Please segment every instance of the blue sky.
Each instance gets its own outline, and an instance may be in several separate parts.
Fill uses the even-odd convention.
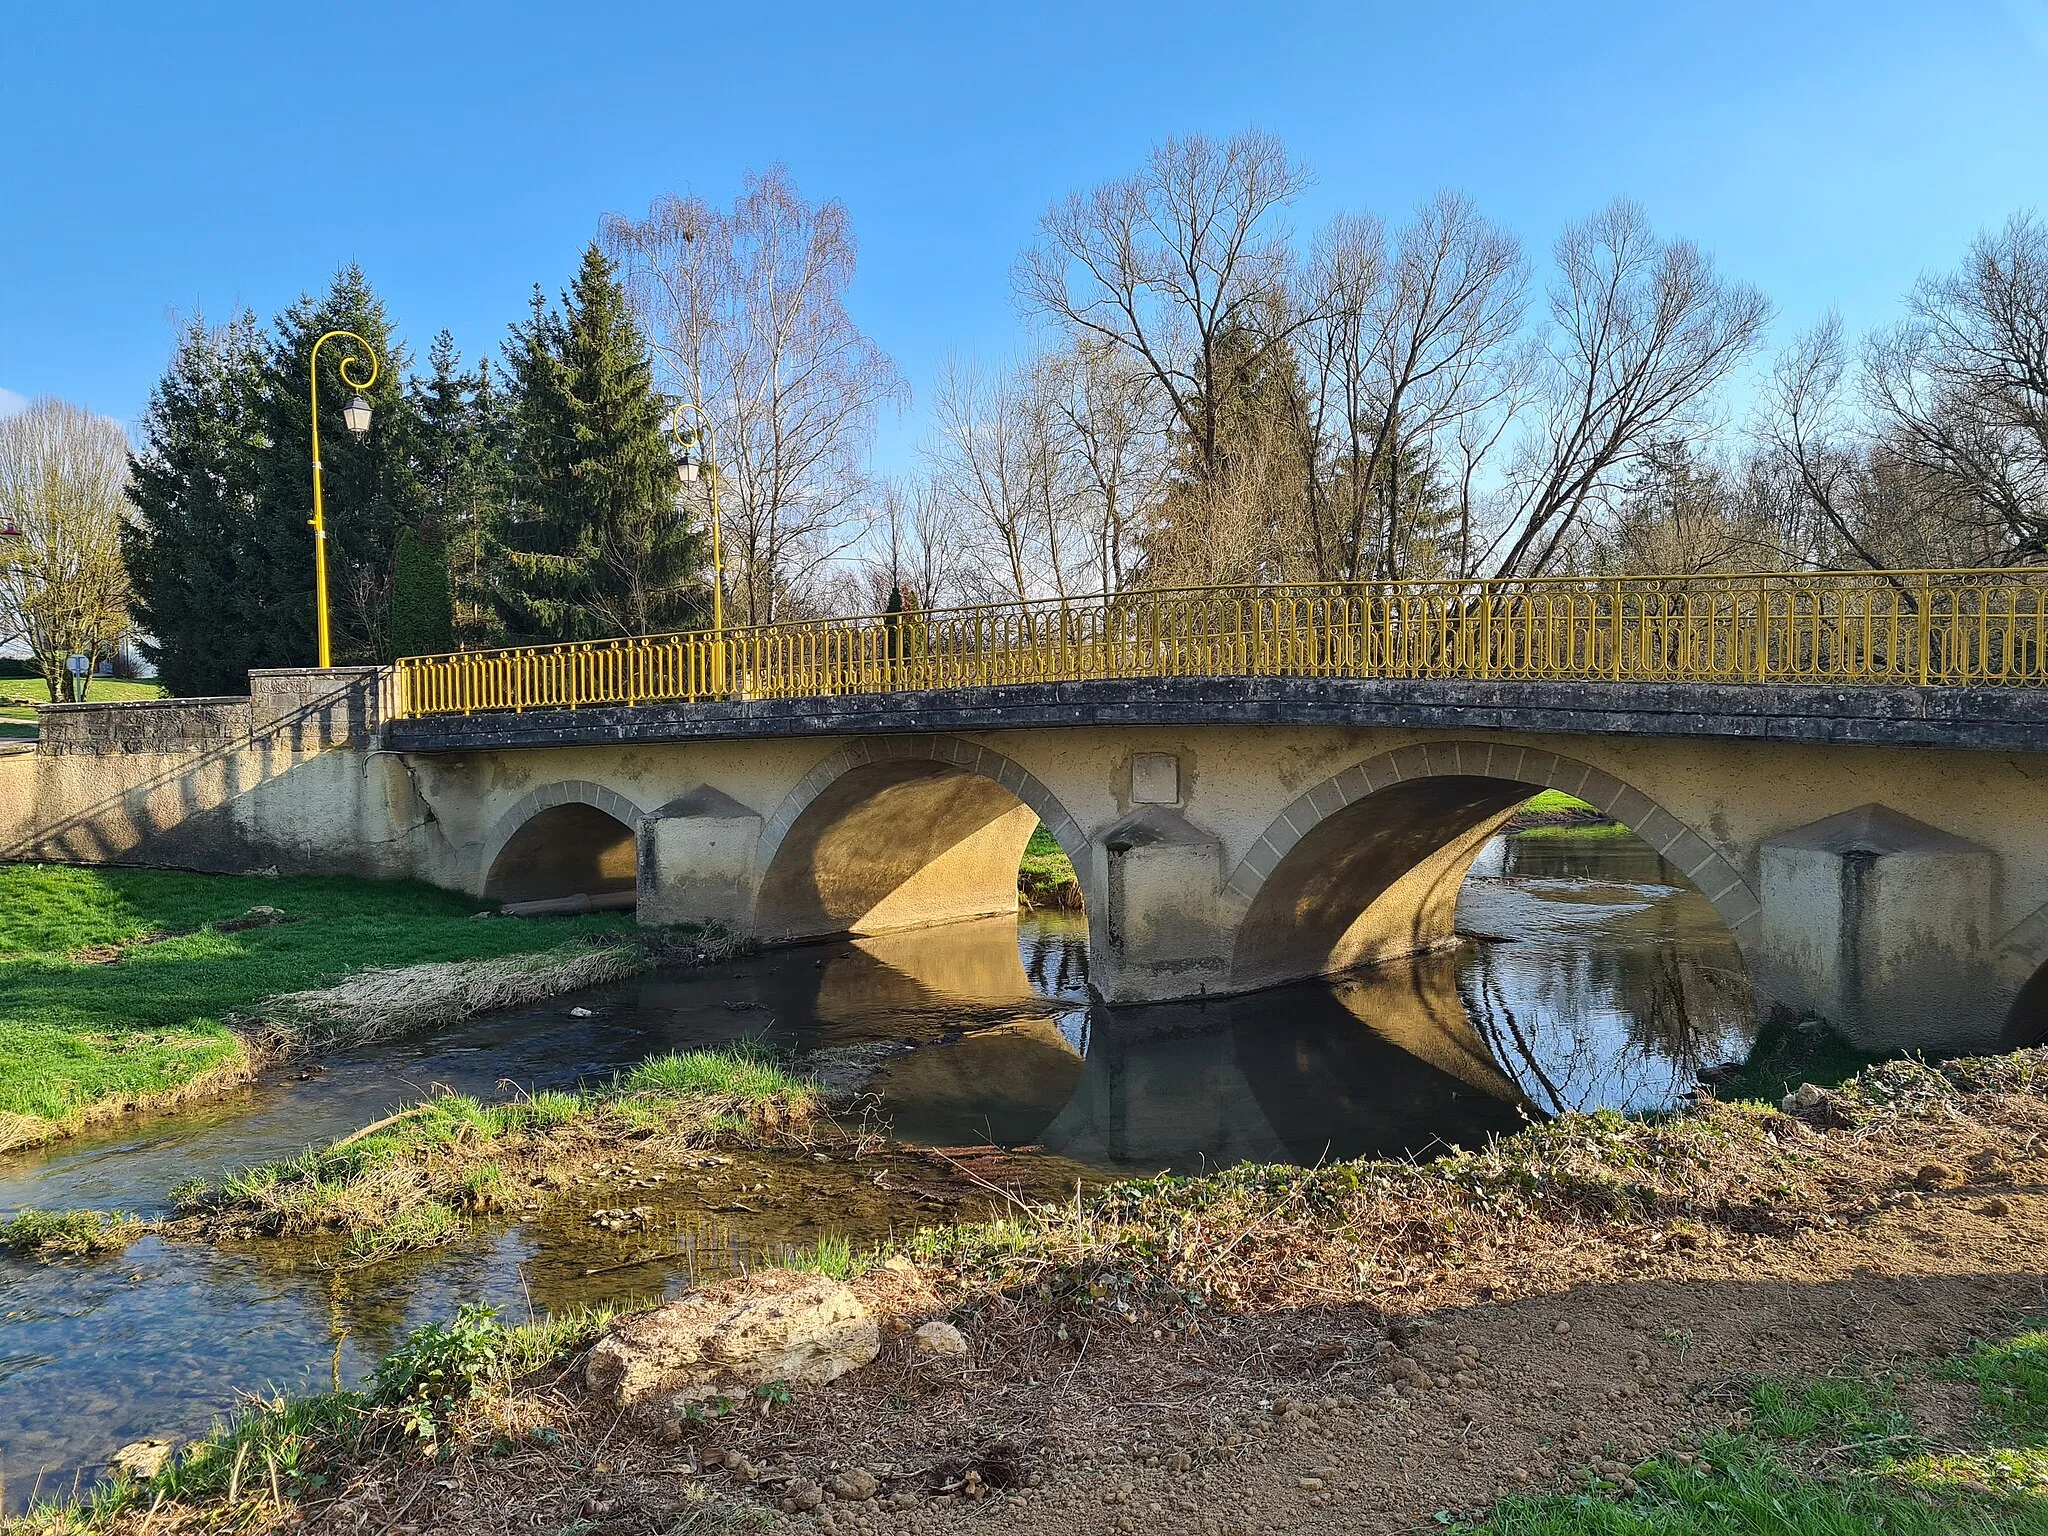
[[[667,189],[730,197],[745,167],[785,162],[806,194],[846,201],[862,246],[855,312],[923,395],[949,349],[1001,356],[1018,343],[1008,269],[1050,199],[1129,169],[1164,134],[1261,126],[1280,134],[1319,177],[1294,216],[1304,230],[1344,207],[1397,214],[1439,185],[1459,186],[1538,251],[1568,222],[1620,192],[1643,201],[1660,231],[1690,235],[1778,303],[1780,338],[1834,306],[1858,329],[1883,320],[1919,271],[1952,264],[1974,232],[2024,207],[2048,208],[2048,0],[1502,5],[1023,5],[560,6],[324,0],[322,4],[69,5],[0,0],[0,391],[62,395],[132,423],[166,358],[174,316],[251,305],[265,318],[354,258],[380,288],[417,354],[444,324],[468,354],[497,346],[536,279],[558,290],[604,211],[637,211]],[[899,459],[920,428],[916,410],[884,430],[882,461]]]

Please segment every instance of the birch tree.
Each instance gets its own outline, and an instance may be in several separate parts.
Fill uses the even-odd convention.
[[[654,347],[664,388],[701,406],[712,422],[730,608],[739,623],[769,623],[814,601],[826,565],[857,538],[869,499],[862,471],[881,409],[907,399],[906,385],[891,360],[854,322],[845,304],[858,259],[850,216],[840,201],[808,202],[780,166],[748,175],[735,202],[721,209],[698,197],[664,196],[639,220],[613,215],[604,221],[604,241],[621,265],[632,300]]]

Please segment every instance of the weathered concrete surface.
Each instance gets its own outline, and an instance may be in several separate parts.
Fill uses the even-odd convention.
[[[2036,977],[2048,952],[2048,697],[2024,691],[1372,683],[1287,679],[1067,685],[889,697],[381,722],[375,674],[257,674],[251,701],[59,715],[42,752],[0,758],[0,789],[32,781],[33,810],[0,809],[5,856],[405,874],[480,893],[515,864],[531,888],[574,880],[601,833],[604,880],[623,881],[630,851],[647,921],[718,920],[770,940],[906,928],[1008,909],[1017,852],[1037,819],[1071,855],[1088,903],[1096,987],[1119,1003],[1216,995],[1428,950],[1448,940],[1458,884],[1491,826],[1531,792],[1551,786],[1581,796],[1636,829],[1715,904],[1756,975],[1765,1008],[1829,1018],[1875,1042],[1893,1028],[1870,1010],[1912,1007],[1914,1037],[1929,1045],[1992,1040],[2006,1020],[2048,1000]],[[1938,931],[1901,925],[1889,895],[1859,929],[1817,912],[1804,884],[1766,882],[1766,846],[1793,849],[1807,827],[1873,805],[1976,847]],[[1882,961],[1854,996],[1839,983],[1843,942]]]
[[[1989,849],[1873,803],[1767,839],[1760,850],[1761,891],[1766,919],[1755,965],[1767,990],[1805,989],[1817,1011],[1872,1046],[1897,1047],[1940,1036],[1950,1019],[1983,1015],[1995,1000],[1984,993],[1995,981],[1982,962],[1992,936],[1999,860]]]
[[[374,751],[386,684],[378,668],[253,672],[249,698],[56,705],[43,708],[30,783],[11,773],[0,784],[11,805],[0,811],[0,858],[149,864],[206,869],[399,876],[419,871],[421,850],[433,844],[429,813],[413,798],[401,760]]]

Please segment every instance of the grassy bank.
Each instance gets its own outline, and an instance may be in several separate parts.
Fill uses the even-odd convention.
[[[264,1000],[333,987],[367,969],[552,956],[558,963],[633,932],[630,917],[609,915],[533,920],[474,920],[479,902],[420,884],[335,878],[266,878],[24,865],[0,866],[0,1148],[47,1139],[124,1109],[160,1106],[247,1074],[253,1038],[272,1031],[256,1019]],[[331,1033],[342,1026],[332,1005],[324,1014],[277,1021],[281,1029]],[[414,1023],[434,1022],[431,1011],[422,1011]]]
[[[157,682],[99,678],[92,678],[88,684],[87,702],[109,702],[164,698],[165,690]],[[0,677],[0,710],[12,711],[26,709],[33,715],[33,706],[70,700],[53,701],[42,678]]]
[[[1561,835],[1634,836],[1633,832],[1621,823],[1613,821],[1595,807],[1559,790],[1546,789],[1524,803],[1509,823],[1510,830],[1523,837],[1537,837]]]
[[[1041,825],[1033,833],[1020,865],[1018,883],[1020,898],[1027,909],[1050,908],[1061,910],[1079,910],[1083,904],[1083,895],[1070,859],[1050,832]]]
[[[214,1237],[347,1232],[346,1257],[363,1260],[434,1246],[460,1235],[470,1219],[551,1194],[596,1155],[623,1152],[651,1163],[721,1141],[787,1133],[808,1124],[822,1112],[822,1099],[810,1084],[787,1073],[762,1051],[737,1047],[652,1057],[600,1089],[542,1092],[491,1105],[461,1094],[432,1098],[328,1147],[241,1172],[219,1185],[178,1192],[178,1230]]]

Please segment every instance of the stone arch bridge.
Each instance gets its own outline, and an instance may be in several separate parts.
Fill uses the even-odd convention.
[[[1012,910],[1019,853],[1041,821],[1071,856],[1087,897],[1093,982],[1111,1003],[1238,993],[1451,944],[1458,886],[1486,837],[1531,794],[1552,787],[1583,798],[1634,829],[1714,903],[1748,962],[1765,1010],[1828,1019],[1866,1045],[1948,1047],[2041,1036],[2048,1022],[2048,691],[1930,686],[1175,677],[917,688],[804,699],[742,698],[438,714],[397,709],[389,670],[254,673],[248,699],[52,707],[37,744],[0,754],[0,858],[408,876],[507,901],[575,894],[637,908],[642,922],[718,921],[772,943],[917,927]]]

